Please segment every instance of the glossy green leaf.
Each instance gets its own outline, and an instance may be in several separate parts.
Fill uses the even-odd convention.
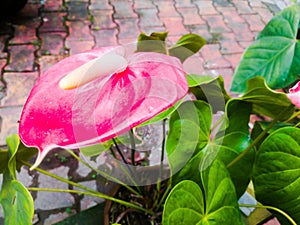
[[[5,220],[4,223],[6,225],[26,225],[31,224],[34,212],[34,203],[32,197],[28,191],[23,185],[23,184],[16,180],[11,178],[7,171],[5,173],[3,179],[2,189],[0,195],[0,202],[3,208]]]
[[[210,132],[210,128],[212,117],[210,106],[206,103],[202,101],[186,101],[180,105],[177,109],[171,116],[169,122],[169,133],[166,142],[166,149],[168,157],[172,172],[174,173],[183,167],[193,155],[197,154],[198,151],[206,145],[209,139]]]
[[[169,55],[173,56],[178,58],[183,62],[189,57],[196,53],[206,44],[206,40],[202,37],[196,34],[185,34],[187,35],[183,35],[176,43],[176,44],[169,49]]]
[[[4,173],[4,171],[8,163],[8,151],[3,149],[0,149],[0,174]]]
[[[217,159],[222,161],[226,166],[250,145],[250,139],[248,135],[244,133],[240,132],[233,132],[228,134],[223,137],[216,140],[209,141],[207,145],[203,148],[201,152],[191,158],[186,164],[178,173],[174,175],[173,180],[174,184],[186,179],[192,180],[198,183],[200,182],[199,177],[199,166],[203,160],[204,153],[206,156],[206,163],[210,163]],[[232,180],[236,190],[237,196],[240,197],[245,191],[249,183],[252,173],[252,169],[255,157],[255,153],[253,149],[243,157],[240,161],[236,163],[228,169]]]
[[[299,77],[300,69],[300,54],[298,50],[300,49],[300,43],[298,39],[298,33],[300,18],[300,4],[298,3],[286,8],[272,19],[266,26],[255,41],[246,49],[238,66],[235,71],[231,87],[231,91],[242,93],[246,91],[246,82],[250,79],[257,76],[263,76],[269,86],[273,89],[277,89],[286,87],[294,82]]]
[[[187,224],[191,225],[204,224],[208,225],[223,224],[230,224],[239,225],[243,224],[239,210],[235,193],[235,190],[225,166],[217,160],[214,160],[208,167],[201,170],[205,164],[200,165],[199,170],[201,182],[201,187],[195,182],[187,180],[181,182],[172,189],[166,200],[163,213],[163,224],[168,225]]]
[[[292,105],[290,101],[284,93],[275,92],[269,88],[262,77],[257,77],[249,80],[248,83],[247,92],[241,97],[238,99],[252,104],[252,113],[263,115],[273,118],[278,117],[283,111],[286,112],[277,119],[282,120],[286,120],[291,116],[295,109],[290,105]]]
[[[215,78],[211,76],[207,75],[188,74],[186,76],[188,83],[189,87],[194,87],[198,86],[203,83],[207,83],[213,81]]]
[[[104,152],[109,149],[112,144],[111,141],[106,141],[108,142],[101,143],[94,145],[80,148],[80,151],[84,156],[89,157],[96,156]]]
[[[168,34],[167,32],[155,32],[151,34],[149,36],[144,33],[141,33],[138,38],[137,48],[137,52],[156,52],[164,54],[167,54],[167,50],[166,43],[165,41]]]
[[[205,77],[203,81],[199,79],[195,79],[192,87],[190,87],[189,91],[195,95],[198,100],[202,100],[208,102],[211,106],[214,112],[220,111],[224,111],[225,109],[226,102],[230,99],[230,97],[227,93],[224,87],[224,81],[223,79],[220,75],[219,77],[212,79],[206,78]],[[196,87],[195,83],[197,80],[201,82]]]
[[[300,131],[298,128],[286,127],[277,130],[271,134],[261,145],[258,152],[254,166],[253,183],[254,185],[256,198],[263,204],[272,206],[280,209],[284,211],[295,220],[297,224],[300,224],[300,197],[299,193],[300,187]],[[289,224],[281,215],[277,216],[282,224]]]

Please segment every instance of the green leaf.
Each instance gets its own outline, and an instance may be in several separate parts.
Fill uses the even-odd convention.
[[[277,130],[271,134],[261,145],[257,155],[254,167],[253,183],[254,185],[256,198],[263,204],[278,208],[284,211],[295,220],[296,224],[300,224],[300,198],[299,194],[300,186],[300,131],[298,128],[286,127]],[[289,224],[282,216],[278,215],[278,218],[282,224]]]
[[[168,34],[167,32],[155,32],[148,36],[144,33],[141,33],[138,38],[137,48],[137,52],[156,52],[164,54],[167,54],[167,50],[166,43],[165,41]]]
[[[185,180],[176,185],[171,191],[166,200],[163,213],[163,224],[168,225],[187,224],[191,225],[202,224],[210,225],[221,224],[231,224],[238,225],[243,224],[239,210],[235,193],[235,190],[225,166],[217,160],[215,160],[207,167],[206,163],[201,164],[199,168],[201,183],[201,187],[193,181]]]
[[[242,93],[246,91],[246,82],[250,79],[257,76],[263,76],[270,88],[275,89],[284,88],[293,83],[299,77],[300,69],[300,55],[299,53],[300,43],[298,39],[298,33],[300,18],[300,4],[295,4],[295,5],[288,7],[279,14],[274,17],[266,26],[255,41],[246,49],[238,66],[235,71],[231,87],[231,91]]]
[[[211,109],[209,105],[202,101],[186,101],[180,105],[177,109],[171,116],[169,122],[169,134],[166,141],[166,149],[168,157],[169,162],[171,167],[171,171],[174,173],[181,169],[193,155],[197,154],[198,151],[206,145],[209,139],[210,131],[210,127],[212,119]]]
[[[32,197],[26,188],[18,181],[11,178],[8,171],[4,173],[2,188],[0,195],[0,202],[3,208],[5,218],[4,225],[25,225],[32,224],[31,222],[33,217],[34,211],[34,203]]]
[[[176,44],[169,49],[169,55],[173,56],[178,58],[183,62],[189,57],[196,53],[206,44],[206,40],[202,37],[198,35],[194,34],[185,34],[187,35],[183,35],[176,43]]]
[[[287,112],[278,119],[280,120],[285,120],[289,118],[292,114],[294,112],[294,108],[292,108],[288,111],[285,111],[292,106],[290,101],[284,93],[275,92],[269,88],[262,77],[256,77],[248,81],[248,85],[247,92],[243,96],[238,99],[252,104],[252,113],[263,115],[273,118],[279,117],[277,116],[284,111]]]
[[[198,100],[202,100],[208,102],[211,106],[214,112],[220,111],[224,111],[226,102],[230,99],[230,97],[227,93],[224,87],[224,82],[223,78],[220,76],[218,77],[210,80],[205,78],[203,82],[199,79],[195,80],[195,81],[199,80],[199,85],[196,86],[194,83],[192,87],[190,87],[189,91],[195,95]]]
[[[112,142],[110,141],[106,141],[108,142],[101,143],[94,145],[85,147],[81,147],[80,150],[80,151],[84,156],[89,157],[95,156],[100,154],[104,152],[109,149],[112,144]]]
[[[186,77],[188,82],[188,86],[190,87],[194,87],[198,86],[203,83],[207,83],[210,82],[215,79],[215,78],[209,75],[203,75],[191,74],[187,74]]]
[[[9,157],[8,156],[8,150],[6,150],[0,149],[0,174],[4,173],[6,166],[7,166]]]

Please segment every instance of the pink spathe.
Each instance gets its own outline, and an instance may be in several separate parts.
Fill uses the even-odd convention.
[[[43,75],[33,88],[22,111],[19,128],[19,134],[22,141],[25,145],[39,148],[39,155],[34,167],[38,165],[49,151],[56,147],[74,149],[91,145],[108,140],[148,120],[171,106],[186,95],[188,88],[184,70],[180,61],[176,58],[158,53],[143,52],[130,55],[126,58],[128,65],[123,70],[110,74],[103,74],[91,81],[77,88],[69,90],[64,90],[59,87],[60,80],[80,66],[98,57],[105,56],[105,54],[115,49],[115,47],[106,47],[85,52],[64,59],[56,64]]]
[[[291,93],[287,94],[287,96],[294,105],[298,108],[300,108],[300,82],[298,82],[294,87],[289,90],[289,91]]]

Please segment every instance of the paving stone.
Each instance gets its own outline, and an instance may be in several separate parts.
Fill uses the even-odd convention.
[[[71,207],[74,203],[74,199],[72,195],[68,193],[64,193],[58,192],[59,193],[45,192],[39,191],[35,200],[35,207],[36,209],[45,210],[60,209],[58,208]],[[55,180],[55,179],[42,174],[39,174],[38,183],[39,181],[39,187],[42,188],[65,189],[68,189],[68,184]],[[53,173],[62,177],[66,179],[68,178],[68,172],[69,168],[61,166],[55,169],[47,171]]]
[[[115,19],[133,18],[137,18],[137,14],[133,11],[132,7],[132,3],[131,1],[129,2],[125,0],[111,0],[110,2],[113,6],[115,11],[114,16]]]
[[[153,32],[165,32],[166,30],[164,26],[163,25],[161,26],[145,27],[141,27],[141,32],[143,32],[147,34],[148,35],[149,35]]]
[[[138,0],[134,0],[134,4],[133,5],[134,9],[156,9],[156,8],[152,1]]]
[[[66,10],[63,4],[63,1],[61,0],[46,0],[44,4],[43,12],[44,11],[64,11]]]
[[[217,69],[212,69],[204,71],[202,74],[205,75],[209,75],[215,77],[222,76],[222,77],[224,80],[224,85],[225,89],[229,94],[230,92],[230,88],[233,72],[232,68],[215,68]]]
[[[180,13],[183,18],[183,24],[186,25],[201,25],[205,24],[205,21],[198,15],[198,11],[195,7],[193,8],[178,8],[179,13]]]
[[[136,11],[139,16],[139,25],[141,29],[145,28],[146,27],[156,27],[154,26],[158,27],[163,25],[162,21],[160,20],[158,16],[158,12],[156,8],[148,8],[146,9],[137,9]]]
[[[248,24],[249,24],[249,27],[251,31],[258,31],[260,32],[265,26],[265,25],[262,21],[261,17],[258,15],[254,15],[254,14],[252,15],[243,15],[243,16]]]
[[[204,69],[204,64],[203,60],[200,56],[199,54],[196,54],[185,60],[184,64],[183,62],[184,70],[187,74],[199,74],[199,75],[203,73]]]
[[[38,39],[38,38],[36,35],[36,29],[37,25],[32,26],[26,25],[17,25],[13,26],[15,27],[14,37],[8,42],[11,44],[24,44],[37,43]]]
[[[51,215],[47,218],[45,220],[43,224],[44,225],[52,225],[65,219],[69,217],[70,215],[66,212],[62,213],[56,213]]]
[[[274,15],[266,8],[258,7],[254,7],[253,10],[259,14],[263,22],[266,24],[272,19]]]
[[[117,25],[113,20],[113,10],[93,10],[91,13],[94,19],[93,20],[92,24],[92,28],[96,30],[103,29],[111,29],[116,27]]]
[[[2,35],[4,36],[0,36],[0,59],[3,58],[7,58],[8,56],[7,52],[5,52],[5,45],[9,38],[9,35]]]
[[[57,55],[64,54],[65,48],[64,43],[64,39],[65,39],[67,34],[63,32],[55,32],[51,33],[42,33],[38,36],[41,38],[41,47],[39,51],[39,54],[42,55]]]
[[[236,7],[239,14],[252,14],[253,12],[249,5],[248,1],[243,1],[235,0],[233,1]]]
[[[32,181],[33,177],[29,175],[28,170],[28,168],[22,167],[20,172],[18,173],[17,171],[17,180],[21,182],[25,187],[29,187],[32,183]]]
[[[203,16],[206,15],[218,15],[218,13],[213,5],[213,1],[197,0],[193,2],[197,5],[197,6],[199,10],[199,15]]]
[[[40,75],[41,77],[44,73],[45,72],[52,66],[56,63],[65,58],[67,56],[65,55],[45,55],[47,56],[43,56],[39,57],[38,61],[40,68]]]
[[[109,1],[103,0],[91,0],[89,7],[89,10],[93,11],[94,10],[113,10],[112,4],[111,6],[108,2]]]
[[[138,36],[140,32],[137,24],[137,20],[132,18],[126,18],[124,19],[117,19],[115,20],[119,27],[119,31],[118,38],[121,39],[136,39]]]
[[[240,53],[242,53],[244,49],[233,39],[231,40],[221,40],[219,41],[221,46],[220,52],[224,55]]]
[[[33,71],[34,69],[35,62],[35,58],[34,54],[37,49],[37,46],[33,45],[14,45],[8,47],[8,51],[10,52],[10,64],[8,64],[5,68],[5,70],[10,71],[16,71],[20,72],[27,71]]]
[[[196,25],[188,26],[189,31],[192,33],[198,34],[199,35],[203,37],[207,42],[207,43],[211,43],[212,39],[213,39],[212,35],[209,31],[209,27],[205,24],[206,25]]]
[[[75,41],[79,42],[84,41],[93,41],[93,36],[91,35],[89,27],[90,23],[85,21],[67,21],[66,24],[68,26],[69,30],[69,35],[66,39],[68,40],[66,41]]]
[[[171,2],[165,1],[159,1],[155,2],[155,4],[158,8],[159,14],[158,14],[160,18],[165,18],[176,17],[180,17],[180,15],[175,8],[174,3],[172,0]]]
[[[230,26],[231,25],[233,25],[237,23],[245,23],[245,19],[240,15],[237,12],[234,7],[217,7],[217,9],[223,16],[224,22]]]
[[[118,31],[115,27],[115,29],[108,29],[96,30],[92,31],[92,35],[94,36],[96,43],[94,47],[97,48],[105,46],[112,46],[117,45],[117,37]]]
[[[223,20],[223,17],[220,15],[206,15],[202,17],[208,24],[210,28],[210,32],[215,33],[227,32],[231,32],[231,28],[230,30]]]
[[[90,17],[87,9],[88,7],[88,2],[78,1],[68,1],[66,5],[68,10],[67,19],[70,20],[86,20],[90,19]]]
[[[251,31],[248,25],[249,24],[243,23],[238,23],[234,25],[231,25],[231,28],[233,32],[235,35],[235,39],[238,41],[253,41],[255,37],[255,33]]]
[[[234,54],[232,54],[224,55],[224,58],[228,61],[230,62],[232,68],[235,69],[239,63],[241,59],[242,55],[242,52]]]
[[[195,3],[194,5],[191,0],[175,0],[175,6],[177,9],[180,8],[191,8],[195,7]]]
[[[48,32],[66,32],[67,30],[65,25],[64,24],[64,16],[66,16],[66,13],[64,12],[46,12],[48,13],[43,13],[43,23],[41,27],[39,28],[39,32],[45,33]]]
[[[182,23],[182,18],[180,17],[171,17],[169,18],[161,18],[161,19],[163,22],[167,31],[168,31],[170,36],[175,36],[180,35],[180,36],[185,34],[189,32],[188,31],[184,26]]]
[[[27,98],[38,77],[38,72],[33,72],[29,73],[4,73],[4,79],[6,83],[7,87],[7,91],[6,95],[0,102],[2,106],[20,106],[24,105]]]
[[[225,60],[220,51],[220,46],[217,44],[208,44],[210,45],[205,45],[201,50],[201,55],[204,60],[204,68],[209,69],[223,68],[227,68],[231,66],[231,64],[226,60]]]
[[[22,109],[24,107],[20,106],[16,106],[18,107],[4,107],[0,108],[0,117],[2,121],[0,124],[1,125],[0,132],[0,146],[2,146],[6,145],[6,137],[12,134],[17,134],[18,132],[18,122],[20,118]]]
[[[85,51],[90,50],[94,47],[95,43],[94,40],[79,40],[81,41],[75,40],[71,40],[67,39],[65,43],[66,44],[66,48],[69,48],[69,54],[72,55],[84,52]]]

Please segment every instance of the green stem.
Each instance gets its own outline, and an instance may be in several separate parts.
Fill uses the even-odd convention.
[[[268,209],[276,211],[282,215],[288,220],[289,220],[289,223],[290,221],[292,225],[297,225],[296,223],[288,214],[281,210],[275,207],[262,205],[258,205],[244,204],[239,204],[240,207],[248,207],[259,208]]]
[[[229,168],[237,162],[247,154],[254,146],[258,144],[259,141],[263,139],[268,132],[268,131],[272,129],[273,127],[282,116],[287,112],[295,106],[291,105],[287,108],[287,109],[283,111],[276,117],[273,120],[267,127],[266,129],[262,131],[258,137],[240,154],[230,162],[227,166],[227,168]]]
[[[135,143],[133,130],[131,129],[129,132],[131,147],[131,163],[134,167],[135,163],[135,159],[136,145]]]
[[[136,195],[141,197],[141,194],[139,193],[135,190],[121,181],[116,178],[109,175],[100,170],[97,169],[93,167],[89,164],[76,155],[72,150],[66,149],[67,152],[77,160],[81,163],[86,166],[92,170],[105,177],[106,177],[111,180],[115,182],[120,184]],[[128,177],[131,178],[130,174],[127,174]],[[132,182],[134,182],[133,179]]]
[[[113,201],[115,202],[131,208],[137,209],[137,210],[149,213],[147,210],[137,205],[109,196],[98,192],[96,193],[87,192],[83,191],[76,190],[62,189],[45,188],[41,188],[29,187],[30,188],[26,188],[30,191],[38,191],[53,192],[72,193],[78,194],[87,195],[104,199],[108,200]]]
[[[73,186],[84,190],[91,193],[97,194],[98,192],[85,186],[81,185],[77,183],[61,177],[44,170],[37,167],[33,169],[37,171],[40,173],[53,178],[55,179]],[[29,167],[32,167],[32,164],[29,163],[22,160],[17,160],[20,162],[25,165]]]

